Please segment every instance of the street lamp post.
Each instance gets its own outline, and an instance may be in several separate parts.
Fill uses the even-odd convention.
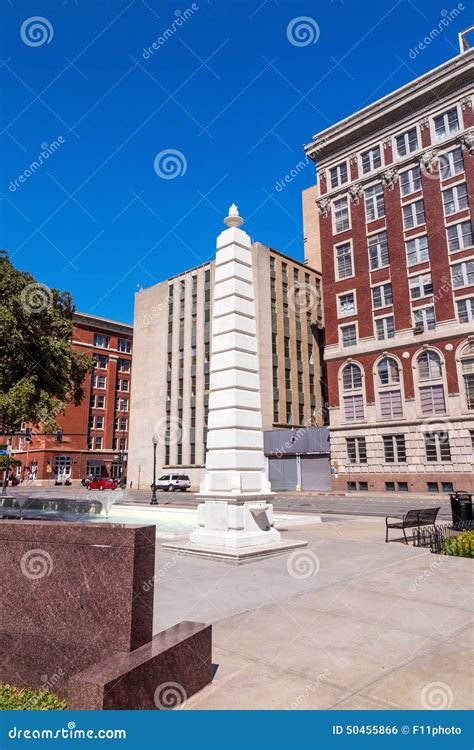
[[[158,437],[155,433],[152,438],[153,448],[153,474],[152,495],[150,504],[154,505],[158,505],[158,501],[156,495],[156,454],[158,442]]]

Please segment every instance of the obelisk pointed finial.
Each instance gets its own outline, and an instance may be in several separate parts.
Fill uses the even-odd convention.
[[[228,216],[224,219],[224,223],[229,227],[240,227],[244,223],[244,219],[239,215],[238,207],[234,202],[229,209]]]

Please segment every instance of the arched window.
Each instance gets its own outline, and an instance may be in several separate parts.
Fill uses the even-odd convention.
[[[462,375],[464,383],[464,390],[467,407],[470,410],[474,410],[474,357],[467,357],[462,359],[461,363],[462,369]]]
[[[380,408],[380,416],[384,419],[396,419],[403,416],[402,396],[400,386],[400,369],[397,360],[392,357],[384,357],[377,365],[378,386],[377,391]],[[393,386],[399,386],[394,388]]]
[[[390,385],[400,382],[400,372],[398,363],[393,357],[385,357],[377,364],[377,369],[379,381],[379,385]]]
[[[417,363],[418,380],[424,384],[419,386],[419,391],[421,410],[422,415],[442,414],[446,413],[446,406],[444,390],[442,367],[442,361],[440,356],[436,351],[428,350],[421,353],[417,359]]]
[[[362,371],[359,365],[353,363],[349,363],[342,369],[342,380],[344,415],[345,420],[349,422],[364,421],[364,411],[363,382]]]

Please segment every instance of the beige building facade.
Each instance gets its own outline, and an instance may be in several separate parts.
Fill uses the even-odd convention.
[[[128,472],[127,477],[129,486],[142,489],[149,486],[153,475],[153,434],[158,435],[157,460],[157,476],[163,473],[184,473],[190,476],[193,487],[199,486],[204,472],[209,391],[214,268],[214,262],[209,262],[137,293],[135,300],[134,331],[134,375],[131,395]],[[253,243],[251,250],[255,283],[256,313],[263,424],[263,430],[304,426],[319,426],[325,423],[325,402],[322,386],[320,353],[322,344],[322,325],[321,276],[319,272],[260,243]]]

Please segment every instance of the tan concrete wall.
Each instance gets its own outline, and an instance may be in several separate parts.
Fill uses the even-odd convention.
[[[318,193],[317,185],[315,184],[302,191],[303,228],[304,242],[304,252],[305,264],[320,272],[322,267],[321,260],[321,248],[319,228],[319,211],[316,204],[316,200]]]

